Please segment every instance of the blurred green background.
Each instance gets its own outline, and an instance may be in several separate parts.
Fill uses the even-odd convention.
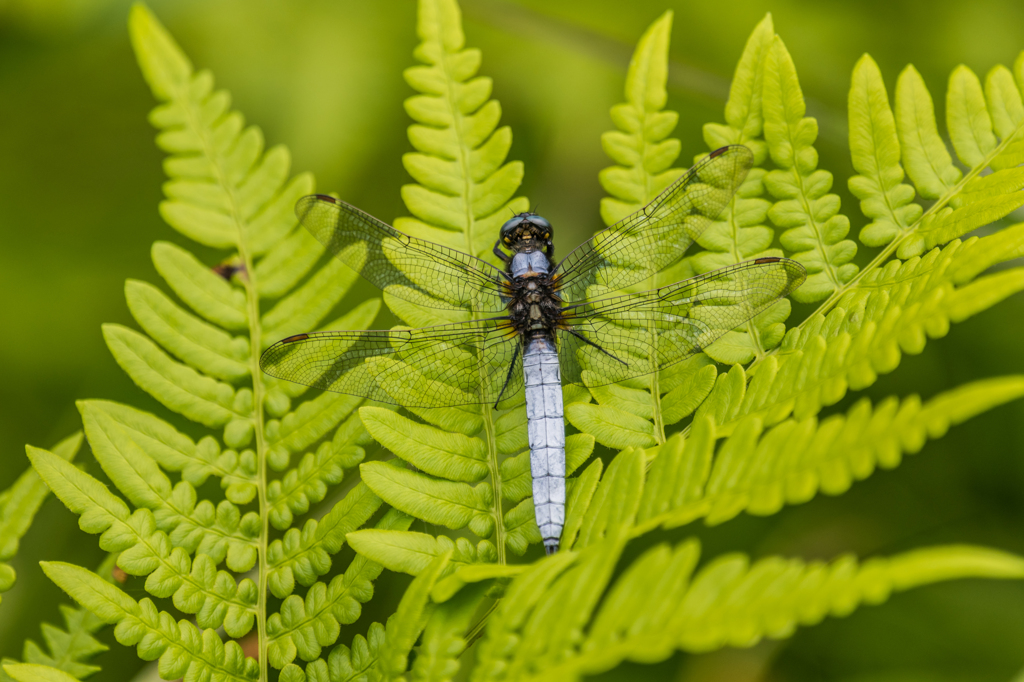
[[[24,443],[47,447],[79,427],[74,400],[95,396],[158,409],[119,369],[105,348],[98,327],[103,321],[133,325],[123,301],[125,278],[159,281],[148,256],[155,238],[187,243],[158,218],[163,161],[145,117],[154,103],[136,67],[125,26],[129,2],[122,0],[0,0],[0,408],[0,490],[26,466]],[[846,146],[846,97],[852,65],[864,51],[876,57],[891,91],[901,67],[912,61],[926,78],[941,113],[948,73],[961,62],[983,75],[995,63],[1011,64],[1024,45],[1024,4],[1017,0],[984,0],[967,3],[876,0],[868,2],[601,0],[462,0],[468,45],[483,49],[483,65],[515,136],[511,156],[527,164],[522,192],[555,224],[561,253],[599,227],[597,172],[607,164],[598,137],[611,126],[607,109],[620,100],[630,51],[647,25],[668,8],[675,9],[669,107],[680,112],[681,166],[702,150],[701,124],[721,120],[729,79],[749,32],[769,10],[795,61],[812,115],[819,118],[821,167],[832,171],[855,234],[865,222],[845,185],[852,172]],[[401,76],[415,45],[415,3],[410,0],[153,0],[151,7],[200,68],[210,68],[248,120],[261,126],[269,144],[288,144],[296,171],[313,170],[319,190],[332,191],[388,222],[404,213],[398,189],[408,181],[400,156],[409,149],[402,101],[410,93]],[[840,498],[822,497],[769,518],[741,517],[717,529],[688,528],[650,541],[700,534],[707,556],[735,550],[829,559],[849,550],[866,557],[934,543],[971,542],[1024,553],[1024,405],[1017,402],[960,426],[894,471],[878,473]],[[791,640],[702,656],[682,656],[653,667],[626,666],[606,679],[899,682],[1011,680],[1024,664],[1024,584],[967,581],[925,588],[798,632]],[[873,398],[918,393],[926,398],[969,380],[1023,371],[1024,299],[1019,295],[954,329],[866,392]],[[79,532],[73,516],[51,498],[16,560],[20,583],[0,604],[0,655],[19,655],[25,635],[38,639],[39,618],[57,623],[60,595],[35,567],[41,558],[93,565],[102,558],[94,537]],[[391,613],[404,581],[393,577],[378,582],[378,594],[340,641]],[[129,680],[143,664],[118,645],[97,661],[106,668],[95,680]]]

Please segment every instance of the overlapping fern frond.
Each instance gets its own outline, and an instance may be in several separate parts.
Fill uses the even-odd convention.
[[[362,484],[353,487],[323,518],[292,526],[363,460],[369,438],[355,412],[359,399],[335,394],[306,395],[303,388],[270,380],[257,369],[261,350],[281,336],[319,326],[348,290],[357,275],[335,259],[317,267],[323,250],[293,217],[295,200],[314,189],[310,174],[289,177],[289,156],[284,146],[265,150],[261,132],[231,109],[228,93],[215,90],[209,72],[197,72],[152,15],[139,5],[131,15],[131,35],[145,78],[162,104],[152,113],[169,178],[160,212],[171,226],[196,243],[224,251],[222,263],[205,263],[182,246],[161,241],[153,246],[153,262],[176,299],[157,286],[130,280],[125,287],[129,309],[144,332],[109,324],[103,330],[113,356],[136,384],[168,408],[208,430],[197,442],[159,416],[113,402],[87,399],[79,405],[89,442],[100,466],[128,502],[55,455],[41,451],[30,453],[36,470],[107,551],[118,552],[118,566],[131,576],[144,577],[148,597],[138,601],[85,569],[53,562],[45,567],[49,577],[115,629],[119,642],[138,646],[142,658],[159,658],[164,677],[265,679],[267,663],[280,669],[298,655],[312,660],[338,637],[339,624],[356,621],[382,567],[360,558],[328,583],[322,582],[349,531],[366,524],[382,502]],[[330,325],[364,329],[375,317],[381,301],[372,300],[355,307]],[[222,642],[217,628],[236,640],[257,629],[260,659],[245,657],[235,641]],[[212,478],[219,483],[223,495],[204,500],[196,490]],[[406,527],[411,520],[396,511],[380,520],[384,528]],[[270,594],[283,600],[277,614],[269,605]]]
[[[72,675],[78,679],[87,677],[100,669],[86,661],[108,648],[92,636],[104,624],[90,612],[84,609],[62,605],[60,609],[64,624],[64,629],[44,622],[41,626],[44,647],[29,639],[25,640],[22,654],[23,664],[50,668]],[[30,468],[18,478],[13,485],[0,494],[0,592],[7,591],[13,586],[16,577],[14,569],[7,563],[17,552],[20,540],[28,531],[36,514],[50,491],[36,472]],[[49,451],[55,456],[70,461],[75,458],[83,441],[83,434],[78,432],[60,442]],[[0,682],[8,682],[16,678],[8,675],[4,670],[18,662],[5,658],[0,666]],[[112,556],[98,572],[108,574],[113,565]],[[28,445],[29,453],[39,449]]]
[[[13,587],[16,580],[16,572],[9,562],[17,554],[21,538],[27,533],[37,513],[50,491],[46,485],[32,469],[28,469],[8,488],[0,493],[0,595]],[[82,443],[82,433],[76,433],[57,444],[52,451],[54,455],[69,461],[73,460]],[[39,448],[26,447],[30,453]]]
[[[767,18],[757,26],[740,59],[723,123],[704,127],[708,149],[739,142],[754,151],[756,165],[721,218],[655,286],[759,256],[790,255],[811,273],[797,300],[822,303],[805,321],[787,330],[790,305],[784,300],[688,361],[635,382],[591,389],[565,388],[566,415],[578,432],[567,438],[568,504],[561,553],[526,564],[507,561],[540,540],[532,508],[524,405],[394,410],[335,394],[316,395],[259,374],[257,356],[273,340],[322,325],[357,276],[335,259],[318,266],[321,248],[292,218],[295,200],[313,189],[309,175],[291,177],[285,148],[267,149],[205,72],[197,72],[151,15],[137,6],[131,20],[132,38],[147,81],[162,104],[152,114],[170,178],[160,213],[186,238],[225,252],[220,264],[206,263],[180,245],[157,243],[152,258],[171,293],[141,281],[126,285],[129,308],[144,333],[112,325],[103,331],[116,360],[141,388],[206,431],[197,441],[158,416],[106,400],[80,403],[87,436],[101,467],[125,499],[51,452],[31,452],[36,471],[130,576],[145,577],[146,598],[138,599],[89,570],[66,563],[45,563],[47,574],[145,659],[157,659],[164,679],[270,680],[322,682],[349,680],[448,680],[469,663],[471,680],[577,679],[618,665],[790,636],[794,628],[884,601],[892,591],[959,577],[1024,578],[1022,559],[998,551],[965,546],[936,547],[860,562],[851,556],[820,564],[774,557],[755,562],[735,553],[700,562],[698,543],[658,544],[623,568],[622,551],[632,537],[700,519],[715,525],[744,512],[766,515],[824,492],[835,495],[976,414],[1024,395],[1024,377],[1010,376],[969,383],[923,402],[915,396],[858,402],[843,414],[821,415],[850,391],[863,389],[950,327],[1024,288],[1021,267],[985,274],[990,266],[1024,255],[1024,225],[961,241],[961,236],[1024,205],[1024,57],[980,80],[961,66],[950,81],[947,128],[961,169],[939,137],[929,94],[916,70],[901,74],[892,111],[877,66],[866,56],[855,68],[850,100],[851,146],[857,175],[849,181],[867,220],[860,243],[882,251],[861,271],[851,263],[857,247],[814,148],[817,125],[806,113],[793,61]],[[394,221],[400,230],[489,260],[500,223],[529,204],[516,196],[524,167],[507,159],[512,139],[475,50],[466,47],[456,0],[419,0],[417,65],[406,71],[412,151],[403,160],[414,181],[401,192],[410,216]],[[616,165],[603,172],[602,218],[609,224],[643,206],[679,174],[674,112],[665,110],[670,13],[658,18],[640,41],[604,147]],[[356,622],[383,568],[415,575],[394,616],[339,644],[340,625]],[[439,313],[384,292],[384,302],[407,324],[417,326],[469,318],[476,310]],[[381,302],[372,299],[326,327],[358,330],[373,321]],[[9,666],[17,680],[62,679],[40,667]],[[343,572],[333,571],[334,557],[346,541],[358,554]],[[259,660],[246,657],[235,640],[257,630]],[[375,440],[398,458],[365,462],[365,450]],[[410,532],[414,517],[454,532]],[[596,442],[619,451],[587,464]],[[202,500],[197,488],[218,481],[222,495]],[[329,512],[313,520],[300,518],[329,497]],[[25,659],[83,676],[43,657]],[[342,487],[358,464],[361,483]],[[368,527],[384,501],[392,507]],[[484,633],[471,657],[466,648]]]
[[[828,563],[769,557],[753,563],[742,554],[721,555],[695,571],[700,554],[698,541],[691,539],[674,546],[662,543],[646,551],[612,581],[613,571],[625,543],[622,533],[586,550],[531,567],[512,581],[505,598],[491,619],[479,650],[479,661],[471,679],[475,682],[503,680],[574,680],[611,669],[626,659],[649,664],[665,659],[677,650],[703,652],[727,646],[748,647],[762,639],[790,637],[797,626],[812,626],[828,616],[846,616],[861,604],[878,604],[895,592],[965,574],[1004,579],[1024,577],[1024,559],[986,548],[956,546],[919,550],[859,563],[850,555]],[[525,591],[535,594],[529,599],[511,599]]]
[[[950,323],[964,320],[1024,288],[1024,272],[1017,268],[983,276],[988,267],[1020,256],[1021,226],[962,243],[955,239],[977,227],[1003,217],[1024,204],[1021,142],[1024,120],[1020,91],[1009,69],[997,67],[988,76],[985,93],[965,68],[957,69],[951,81],[949,127],[962,161],[978,163],[965,174],[955,168],[936,131],[930,96],[912,67],[904,72],[897,87],[897,112],[890,111],[878,67],[865,55],[854,71],[850,102],[851,143],[857,175],[849,183],[870,222],[862,234],[865,245],[886,247],[862,273],[849,263],[857,247],[845,237],[850,221],[839,213],[839,198],[829,192],[832,176],[816,167],[816,122],[806,118],[794,65],[767,16],[753,31],[737,68],[725,111],[726,123],[705,125],[704,136],[710,148],[739,143],[753,150],[757,164],[772,160],[776,170],[753,169],[726,211],[697,241],[704,249],[686,260],[697,273],[758,256],[787,255],[803,262],[811,275],[796,297],[807,302],[828,297],[816,313],[787,333],[788,302],[783,301],[705,350],[712,359],[740,363],[721,376],[701,355],[689,362],[687,382],[699,404],[693,424],[708,418],[718,439],[744,427],[758,431],[793,416],[802,422],[897,367],[903,353],[920,353],[928,339],[944,336]],[[639,45],[626,83],[630,104],[615,106],[612,119],[626,131],[606,134],[604,147],[621,166],[603,171],[602,182],[616,198],[603,200],[603,209],[636,207],[622,200],[652,186],[668,154],[653,153],[670,142],[649,137],[672,112],[643,112],[633,91],[648,93],[644,103],[664,103],[668,15],[654,23]],[[664,442],[665,421],[649,387],[617,386],[591,390],[600,405],[573,406],[566,414],[576,427],[610,447],[651,447]],[[922,197],[939,200],[925,211],[904,179],[901,154]],[[757,461],[756,438],[732,457]],[[771,248],[774,231],[760,223],[767,217],[783,231],[778,237],[784,250]],[[669,372],[651,379],[654,386],[675,385]],[[636,84],[642,74],[648,80],[642,90]],[[996,172],[981,178],[986,165]],[[657,53],[656,68],[647,63]],[[776,202],[763,198],[766,189]]]
[[[505,562],[506,548],[521,555],[531,543],[540,543],[530,495],[525,406],[521,396],[515,406],[504,400],[498,412],[490,403],[472,407],[411,410],[421,421],[378,407],[362,407],[359,414],[371,435],[415,470],[374,462],[360,466],[364,482],[390,505],[416,517],[453,530],[467,528],[481,539],[475,545],[464,538],[455,543],[414,532],[359,531],[350,537],[354,549],[392,569],[418,574],[432,557],[452,549],[451,563]],[[476,75],[482,62],[479,50],[466,48],[459,9],[454,0],[421,0],[417,30],[421,41],[414,54],[421,64],[405,70],[406,80],[418,94],[406,101],[406,109],[414,122],[409,128],[409,138],[416,150],[403,156],[404,166],[417,183],[404,186],[401,194],[412,217],[397,218],[396,229],[495,262],[492,251],[499,228],[512,213],[528,210],[526,197],[514,197],[524,173],[521,162],[505,162],[512,140],[510,128],[498,127],[501,106],[491,97],[491,79]],[[452,320],[439,318],[438,311],[417,306],[385,293],[385,302],[406,323],[416,326]],[[567,438],[567,467],[571,472],[586,461],[593,449],[593,437],[583,434]],[[444,366],[431,369],[444,382]]]
[[[781,303],[707,350],[712,359],[742,362],[721,376],[702,355],[670,373],[636,384],[590,390],[599,404],[567,400],[567,417],[579,430],[620,451],[607,469],[598,460],[572,482],[563,547],[579,551],[543,561],[507,589],[499,607],[488,619],[494,640],[482,643],[473,679],[564,678],[608,669],[624,659],[657,660],[679,647],[693,651],[748,643],[767,633],[785,637],[797,621],[816,622],[825,612],[846,613],[862,600],[883,600],[894,584],[907,587],[930,578],[917,558],[957,568],[934,576],[983,575],[1021,578],[1018,558],[972,550],[937,548],[894,561],[892,576],[869,563],[863,585],[849,560],[836,563],[836,580],[814,599],[799,590],[802,579],[813,583],[828,571],[773,559],[757,565],[740,591],[726,595],[733,610],[702,603],[696,591],[689,602],[657,598],[697,624],[689,635],[667,629],[642,607],[635,616],[664,638],[650,650],[648,634],[616,649],[623,634],[612,634],[623,615],[610,616],[625,592],[650,594],[656,577],[634,567],[635,585],[604,590],[625,538],[660,527],[682,525],[700,517],[717,524],[743,511],[770,515],[784,504],[805,502],[820,490],[836,495],[880,467],[892,467],[962,420],[1022,395],[1022,379],[1012,376],[967,385],[929,400],[890,398],[874,407],[862,400],[844,416],[816,417],[821,410],[897,367],[902,354],[920,352],[929,337],[942,337],[950,326],[1018,292],[1024,282],[1018,269],[982,276],[990,266],[1020,255],[1020,227],[963,243],[955,239],[1024,205],[1014,167],[1023,161],[1012,141],[1024,125],[1017,87],[998,69],[991,75],[988,96],[1001,138],[983,136],[985,100],[959,70],[950,97],[965,99],[950,120],[951,136],[972,177],[994,162],[992,180],[964,180],[941,166],[934,174],[947,184],[920,194],[955,206],[918,207],[898,165],[902,139],[929,138],[926,115],[903,120],[900,140],[885,119],[884,89],[862,62],[855,73],[851,102],[851,143],[859,176],[850,181],[875,227],[868,228],[867,246],[890,245],[862,272],[850,262],[857,250],[826,171],[817,168],[816,123],[806,116],[794,64],[766,18],[746,46],[726,110],[726,124],[705,127],[709,147],[742,142],[776,169],[753,171],[724,215],[699,240],[705,250],[678,264],[667,276],[677,278],[758,256],[787,254],[801,261],[812,275],[798,297],[807,302],[827,299],[818,312],[787,333],[788,303]],[[611,112],[619,131],[604,136],[605,148],[618,164],[600,177],[612,196],[602,203],[602,215],[610,223],[647,202],[679,172],[669,170],[679,147],[666,139],[674,124],[674,114],[663,111],[669,14],[656,21],[642,39],[627,76],[627,102]],[[426,536],[419,541],[432,557],[448,550],[461,555],[432,593],[439,603],[463,586],[515,575],[496,566],[458,566],[473,559],[456,545]],[[763,589],[774,595],[759,626],[736,608],[755,607]],[[720,582],[715,570],[728,565],[738,581],[747,568],[726,557],[707,566],[709,584]],[[559,573],[585,557],[599,557],[553,589]],[[669,438],[664,429],[697,409],[692,424]],[[659,557],[657,572],[685,579],[697,559],[694,551],[687,571],[668,569]],[[427,571],[427,560],[407,558],[405,571]],[[767,218],[780,230],[781,249],[772,248],[774,231],[761,223]],[[785,615],[786,599],[810,611]],[[670,392],[681,384],[693,395],[682,401]],[[462,623],[448,632],[459,647]],[[911,148],[902,152],[910,164],[918,162]],[[972,135],[951,128],[972,125]]]

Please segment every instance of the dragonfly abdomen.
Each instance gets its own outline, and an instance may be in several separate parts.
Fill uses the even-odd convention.
[[[549,555],[558,551],[565,515],[565,434],[562,391],[558,354],[553,340],[548,335],[538,335],[527,340],[524,355],[524,374],[535,516],[546,551]]]

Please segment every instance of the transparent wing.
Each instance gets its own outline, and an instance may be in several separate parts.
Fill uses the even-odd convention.
[[[642,281],[663,270],[677,261],[713,220],[718,217],[746,176],[753,163],[753,155],[745,146],[735,145],[715,150],[678,179],[644,208],[602,231],[578,247],[562,260],[557,267],[558,281],[563,300],[570,302],[581,302],[587,299],[587,289],[595,284],[602,285],[610,294]]]
[[[260,360],[262,370],[272,376],[325,390],[355,395],[408,407],[443,407],[497,402],[500,394],[503,401],[516,395],[523,387],[522,361],[518,338],[510,332],[507,317],[405,330],[379,331],[343,331],[300,334],[280,341],[265,351]]]
[[[356,208],[327,195],[313,195],[299,199],[295,210],[301,222],[331,253],[358,272],[377,287],[403,299],[432,308],[497,312],[505,308],[502,298],[503,271],[480,259],[435,243],[409,236]]]
[[[567,327],[559,332],[559,352],[564,381],[597,386],[613,383],[662,370],[699,352],[727,332],[745,323],[800,286],[806,277],[805,268],[795,261],[783,258],[760,258],[724,268],[657,289],[636,294],[606,298],[566,307],[563,320]]]

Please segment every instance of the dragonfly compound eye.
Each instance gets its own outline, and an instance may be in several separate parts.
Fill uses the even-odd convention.
[[[524,221],[525,217],[521,215],[517,215],[503,224],[500,234],[503,239],[506,239],[510,233]]]

